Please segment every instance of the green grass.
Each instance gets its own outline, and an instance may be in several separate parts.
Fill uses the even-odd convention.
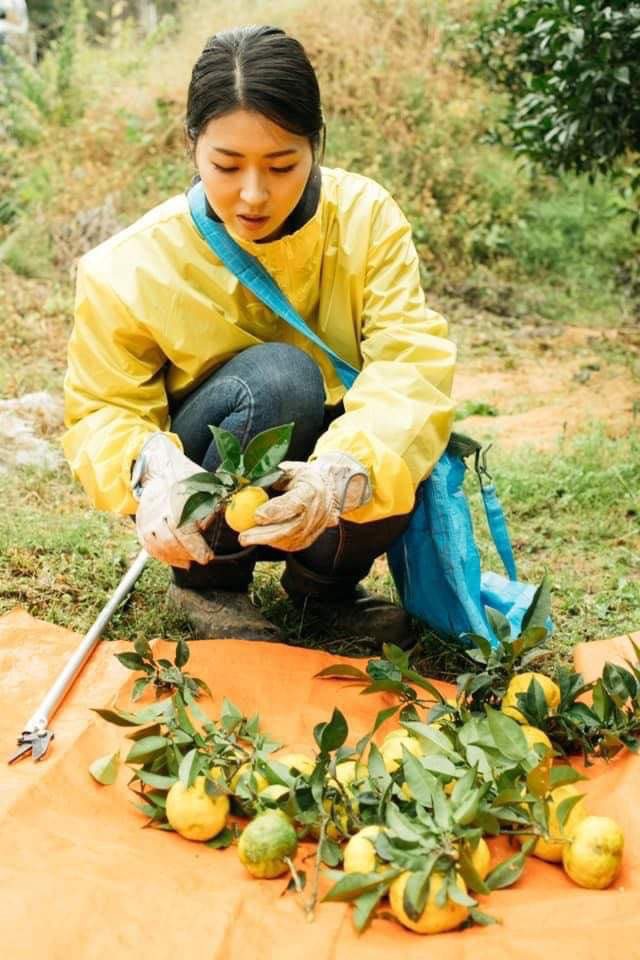
[[[490,463],[510,524],[521,578],[535,584],[548,572],[553,584],[553,614],[557,629],[549,643],[548,667],[568,660],[575,643],[624,633],[640,626],[640,435],[612,441],[598,428],[550,455],[530,450],[514,455],[496,454]],[[53,475],[30,469],[11,480],[0,478],[0,496],[6,507],[0,520],[0,615],[19,604],[36,616],[80,631],[87,630],[139,550],[131,523],[90,509],[65,470]],[[352,656],[367,656],[376,652],[370,645],[327,624],[326,618],[300,616],[279,585],[282,564],[259,564],[251,591],[255,603],[280,629],[286,642]],[[115,615],[105,634],[107,639],[163,636],[177,640],[191,636],[184,618],[165,598],[170,571],[155,561],[146,569],[127,606]],[[415,659],[424,672],[451,679],[462,664],[454,645],[440,641],[425,628],[417,627]],[[474,476],[467,477],[468,491],[485,569],[500,569],[487,535]],[[370,589],[394,597],[393,583],[379,564],[366,583]]]

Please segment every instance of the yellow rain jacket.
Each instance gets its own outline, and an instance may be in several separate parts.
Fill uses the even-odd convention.
[[[299,230],[271,242],[259,243],[233,237],[260,260],[304,319],[333,350],[362,372],[347,393],[324,354],[269,310],[221,264],[193,226],[185,194],[173,197],[84,256],[79,263],[74,326],[70,339],[65,383],[66,427],[62,445],[72,470],[97,508],[133,515],[138,506],[130,491],[131,467],[149,434],[162,430],[180,447],[180,438],[170,432],[169,402],[185,397],[219,366],[250,346],[275,340],[296,345],[315,358],[324,376],[327,404],[344,399],[345,411],[318,440],[313,456],[333,450],[347,451],[370,470],[373,500],[349,514],[350,521],[365,522],[410,511],[418,483],[427,476],[446,446],[454,413],[450,395],[456,348],[447,338],[446,320],[426,307],[409,223],[387,191],[368,178],[338,169],[322,168],[322,189],[316,212]]]

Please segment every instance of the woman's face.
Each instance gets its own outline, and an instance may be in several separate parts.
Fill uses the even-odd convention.
[[[281,235],[284,222],[300,200],[310,174],[313,162],[312,148],[308,139],[285,130],[259,113],[240,109],[209,121],[196,141],[195,162],[210,205],[226,226],[243,238],[255,241],[275,240]]]

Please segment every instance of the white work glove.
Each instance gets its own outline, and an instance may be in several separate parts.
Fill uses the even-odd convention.
[[[287,492],[270,500],[255,512],[255,525],[241,534],[239,540],[242,547],[268,545],[286,552],[298,551],[310,546],[327,528],[337,526],[341,516],[366,503],[372,497],[368,470],[348,454],[330,451],[311,462],[282,462],[279,467],[285,474],[274,487]]]
[[[134,495],[139,501],[136,517],[136,528],[139,541],[152,556],[173,566],[188,569],[193,561],[204,565],[213,559],[213,553],[202,535],[214,515],[198,522],[189,521],[182,526],[178,526],[184,505],[190,494],[185,491],[183,481],[194,474],[202,472],[202,468],[187,457],[163,433],[155,433],[146,441],[134,466],[131,479]]]

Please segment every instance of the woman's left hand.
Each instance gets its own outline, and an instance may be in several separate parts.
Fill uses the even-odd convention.
[[[341,516],[362,505],[370,499],[371,493],[368,471],[356,460],[347,454],[337,452],[324,454],[310,463],[292,461],[280,463],[280,468],[284,474],[276,486],[286,492],[270,500],[255,512],[256,525],[241,534],[239,540],[242,547],[268,545],[286,552],[299,551],[309,546],[328,528],[337,526]]]

